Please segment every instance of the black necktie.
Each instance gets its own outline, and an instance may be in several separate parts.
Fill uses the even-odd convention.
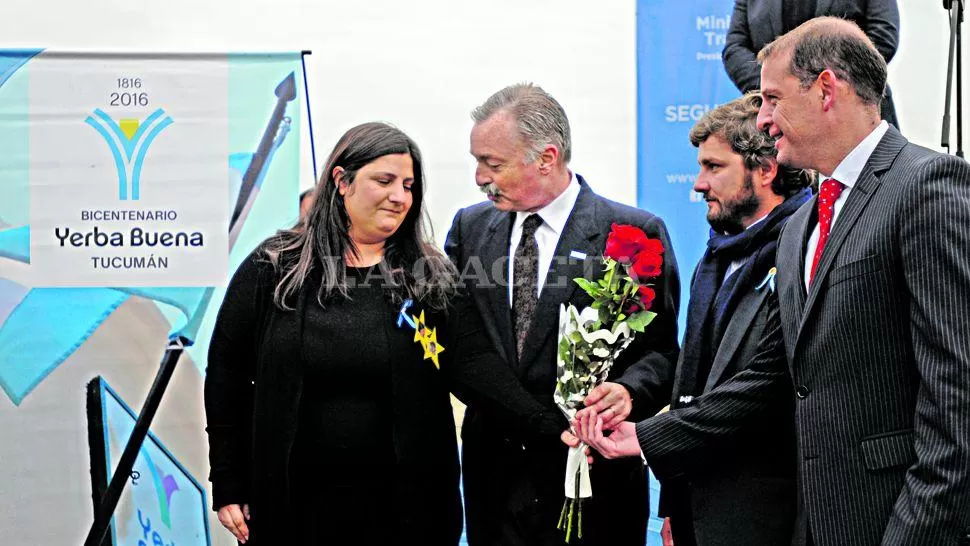
[[[534,213],[525,220],[521,237],[514,256],[513,315],[516,338],[517,355],[521,358],[527,333],[533,317],[538,297],[538,244],[534,234],[544,221]]]

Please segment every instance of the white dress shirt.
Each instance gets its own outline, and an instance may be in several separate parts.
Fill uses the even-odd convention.
[[[858,178],[870,157],[888,129],[888,123],[883,120],[875,129],[852,150],[839,164],[830,176],[825,176],[821,178],[832,178],[843,184],[844,188],[838,199],[834,202],[832,222],[829,231],[833,230],[842,209]],[[816,224],[808,242],[803,279],[807,290],[809,286],[812,264],[820,236],[820,227]]]
[[[574,173],[570,173],[571,179],[566,189],[550,203],[535,213],[516,213],[510,239],[508,273],[508,299],[510,308],[512,304],[514,279],[514,256],[522,235],[524,221],[532,214],[537,214],[542,218],[543,222],[537,230],[535,235],[538,246],[538,294],[541,294],[560,237],[578,198],[580,191],[580,185]]]

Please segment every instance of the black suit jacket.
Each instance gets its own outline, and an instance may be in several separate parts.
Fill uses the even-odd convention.
[[[800,485],[804,502],[798,543],[802,543],[808,523],[815,543],[824,546],[866,544],[952,546],[970,543],[970,302],[970,229],[970,168],[965,161],[912,145],[891,127],[868,161],[834,225],[810,290],[805,290],[803,279],[807,239],[815,224],[815,200],[809,202],[790,219],[782,234],[778,254],[777,299],[770,299],[769,322],[758,353],[751,366],[683,411],[670,412],[637,425],[638,436],[647,458],[659,473],[677,472],[692,454],[737,432],[758,415],[788,401],[788,387],[795,386]]]
[[[726,71],[739,90],[745,92],[760,89],[760,68],[757,58],[758,51],[783,33],[782,12],[783,0],[736,0],[723,53],[723,60]],[[891,61],[897,49],[899,40],[899,14],[896,0],[817,0],[815,16],[836,16],[856,22],[872,41],[887,63]],[[882,117],[897,128],[898,123],[890,91],[888,87],[882,105]]]
[[[691,473],[662,480],[660,515],[673,517],[677,522],[674,526],[675,542],[683,526],[690,525],[698,544],[728,546],[767,546],[786,545],[791,541],[796,512],[794,406],[790,404],[761,416],[735,438],[698,455]],[[698,384],[696,370],[689,370],[682,353],[678,362],[671,405],[672,410],[692,405],[694,395],[711,391],[747,366],[754,357],[767,323],[771,288],[759,278],[753,279],[728,320],[720,343],[715,351],[709,374],[704,384]]]
[[[527,389],[540,403],[554,409],[553,394],[556,381],[556,350],[560,303],[572,303],[581,309],[593,300],[571,280],[577,277],[599,277],[602,268],[598,261],[603,251],[612,222],[640,226],[649,237],[660,239],[665,249],[662,275],[653,282],[657,295],[652,309],[659,314],[644,334],[639,334],[614,365],[610,379],[626,386],[633,397],[635,417],[645,418],[666,405],[670,395],[673,365],[677,357],[677,312],[680,293],[676,261],[664,223],[653,214],[607,200],[594,193],[580,176],[581,192],[561,235],[547,279],[542,291],[521,360],[516,357],[508,297],[507,274],[509,239],[515,215],[497,210],[486,202],[458,211],[447,239],[446,252],[455,261],[485,322],[488,336]],[[468,407],[462,428],[464,476],[469,544],[515,544],[524,536],[529,544],[559,544],[563,537],[555,528],[562,505],[566,449],[556,436],[526,439],[497,425],[492,415],[472,404]],[[645,478],[641,461],[605,461],[594,464],[592,501],[584,509],[585,544],[644,544],[648,512]],[[511,522],[520,530],[503,531],[502,521]],[[587,255],[585,260],[569,257],[573,251]]]

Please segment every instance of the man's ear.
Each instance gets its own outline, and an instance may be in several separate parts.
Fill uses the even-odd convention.
[[[831,69],[825,69],[818,77],[816,81],[821,92],[821,98],[823,111],[829,111],[834,107],[836,99],[836,95],[839,85],[842,83]]]
[[[759,165],[754,169],[757,184],[761,186],[766,186],[770,188],[771,184],[778,175],[779,177],[779,169],[777,160],[767,158]]]
[[[537,159],[538,163],[538,167],[541,174],[545,175],[549,174],[558,161],[561,153],[555,145],[550,144],[540,153]]]

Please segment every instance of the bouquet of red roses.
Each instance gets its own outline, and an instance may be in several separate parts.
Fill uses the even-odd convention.
[[[577,284],[593,298],[593,304],[581,310],[572,305],[561,305],[557,363],[557,382],[553,398],[571,422],[592,389],[605,381],[615,360],[632,341],[635,334],[643,331],[656,315],[650,308],[656,292],[646,283],[661,274],[664,248],[659,240],[648,238],[642,230],[634,226],[614,224],[608,236],[603,258],[604,274],[599,280],[573,279]],[[558,526],[566,532],[566,543],[570,541],[575,526],[577,536],[582,538],[582,501],[592,496],[585,445],[569,449],[565,483],[566,498]]]

